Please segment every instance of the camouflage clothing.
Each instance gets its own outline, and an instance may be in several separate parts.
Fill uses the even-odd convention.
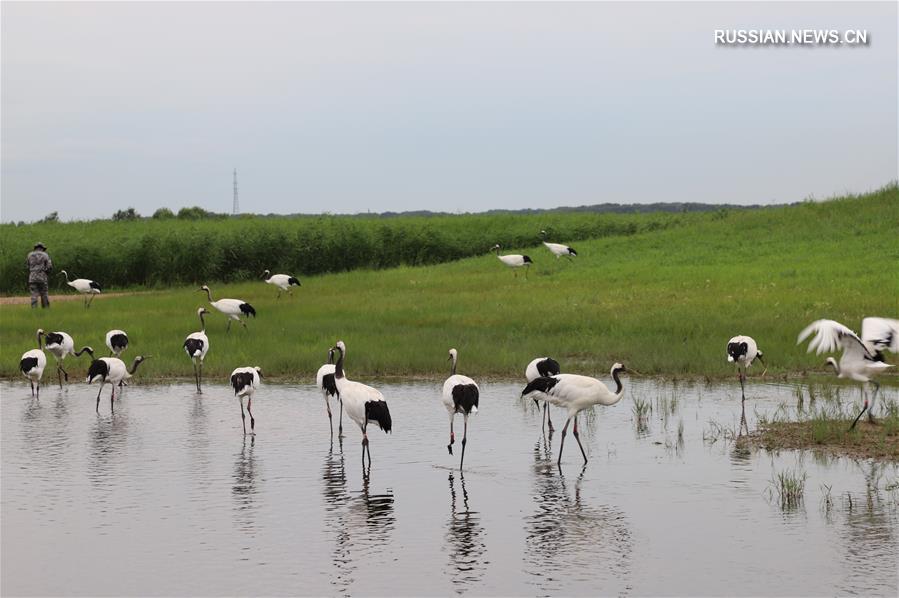
[[[52,262],[48,254],[44,251],[36,249],[27,255],[26,264],[29,270],[29,283],[36,282],[48,283],[48,278],[47,274],[52,270]]]
[[[31,304],[33,308],[37,306],[38,299],[40,299],[42,308],[49,307],[48,286],[48,278],[47,274],[52,270],[52,262],[48,254],[44,251],[36,249],[27,255],[26,264],[29,270],[29,287],[31,294]]]

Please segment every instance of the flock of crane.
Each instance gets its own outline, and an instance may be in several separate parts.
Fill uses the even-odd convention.
[[[891,366],[883,361],[883,351],[899,352],[899,320],[876,317],[863,318],[861,336],[834,320],[821,319],[813,322],[798,335],[797,344],[814,334],[807,349],[818,354],[843,350],[839,363],[831,356],[826,361],[840,378],[847,378],[861,383],[863,408],[853,422],[851,430],[866,411],[871,419],[874,401],[881,386],[872,378]],[[615,389],[590,376],[562,373],[558,361],[548,357],[538,357],[524,368],[527,384],[520,395],[543,405],[543,427],[553,433],[549,404],[565,409],[568,417],[562,430],[558,461],[560,466],[566,436],[570,424],[586,465],[587,457],[579,438],[577,415],[585,409],[598,405],[611,406],[620,401],[625,391],[619,375],[628,372],[624,365],[615,362],[610,371]],[[137,356],[129,369],[119,357],[128,345],[128,336],[123,330],[110,330],[105,337],[110,356],[94,359],[94,350],[87,345],[76,351],[72,336],[62,331],[48,332],[38,329],[37,334],[38,347],[21,355],[20,370],[31,382],[33,396],[39,397],[40,383],[46,363],[45,349],[55,356],[60,387],[69,376],[62,364],[67,357],[89,354],[92,359],[86,378],[87,383],[100,382],[96,405],[98,411],[103,385],[111,383],[110,408],[114,409],[115,387],[124,385],[148,356]],[[388,434],[392,429],[392,419],[384,396],[374,387],[348,379],[344,367],[347,351],[344,341],[338,341],[328,352],[328,362],[320,367],[316,376],[316,387],[322,391],[333,437],[333,422],[330,399],[338,400],[340,410],[338,433],[343,434],[343,411],[362,431],[362,459],[372,463],[366,426],[372,423]],[[442,402],[449,417],[449,454],[453,455],[455,415],[462,414],[464,427],[461,444],[460,470],[464,462],[469,417],[479,410],[479,386],[471,378],[457,373],[458,351],[453,347],[448,354],[452,372],[443,385]],[[246,414],[250,415],[250,434],[255,434],[255,420],[252,413],[252,398],[263,376],[261,367],[237,367],[230,375],[230,384],[240,402],[243,430],[246,435]],[[741,385],[743,412],[741,427],[745,421],[745,382],[747,369],[757,360],[764,364],[763,354],[753,337],[741,335],[729,339],[726,348],[726,359],[736,365]],[[201,307],[197,311],[202,329],[185,337],[183,348],[193,363],[197,393],[202,393],[202,366],[210,346],[204,315],[211,312]],[[209,304],[228,318],[227,333],[235,320],[246,328],[246,318],[256,315],[256,310],[247,301],[226,298],[214,300],[209,286],[204,285],[197,290],[206,293]],[[301,284],[296,277],[264,271],[263,279],[279,289],[278,296]],[[99,283],[85,279],[69,280],[67,272],[63,271],[68,284],[85,295],[85,307],[101,290]],[[503,263],[512,268],[528,267],[533,261],[526,255],[500,255],[498,243],[492,248]],[[545,246],[558,258],[578,255],[572,247],[545,241],[545,231],[541,231]],[[869,402],[865,387],[869,382],[875,387]]]

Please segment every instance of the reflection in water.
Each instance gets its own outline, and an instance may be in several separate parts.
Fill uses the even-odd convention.
[[[484,542],[484,531],[480,521],[480,515],[475,511],[471,511],[469,505],[469,496],[466,488],[464,475],[460,473],[460,478],[462,505],[457,507],[457,495],[454,474],[450,473],[448,478],[451,498],[451,513],[445,537],[449,558],[448,574],[458,593],[462,593],[472,585],[480,581],[483,577],[489,562],[483,559],[486,549]]]
[[[115,478],[117,466],[128,459],[125,455],[128,427],[128,417],[123,415],[107,416],[96,416],[91,437],[91,444],[87,475],[96,489],[109,490],[106,483]]]
[[[342,439],[340,439],[340,453],[333,453],[333,445],[328,451],[322,471],[322,490],[325,506],[324,522],[327,529],[335,530],[334,547],[332,553],[332,562],[334,569],[331,579],[331,587],[340,595],[350,595],[355,582],[354,573],[360,562],[379,557],[388,551],[395,522],[393,491],[389,490],[383,494],[371,494],[369,476],[363,476],[363,487],[359,494],[348,492]]]
[[[259,490],[257,486],[257,463],[254,455],[255,441],[255,436],[250,436],[248,440],[244,435],[241,449],[237,454],[234,469],[232,492],[235,503],[235,515],[242,530],[249,531],[254,531],[254,502]]]
[[[332,556],[332,561],[335,571],[330,577],[332,586],[340,595],[349,595],[349,588],[353,582],[352,573],[353,569],[349,551],[350,534],[342,513],[350,498],[346,486],[347,482],[343,449],[343,439],[338,436],[339,452],[334,454],[333,441],[326,455],[322,472],[322,489],[325,510],[324,523],[325,529],[334,530],[336,534]]]
[[[631,585],[631,569],[630,565],[633,543],[630,530],[623,513],[613,507],[581,503],[581,486],[586,468],[582,469],[574,484],[573,500],[564,476],[559,474],[542,438],[534,447],[534,469],[535,485],[532,498],[537,508],[533,515],[525,519],[526,542],[525,553],[525,572],[535,578],[532,582],[540,591],[555,594],[566,588],[570,589],[573,582],[603,583],[601,594],[622,593]],[[617,582],[616,590],[609,587],[611,582]]]

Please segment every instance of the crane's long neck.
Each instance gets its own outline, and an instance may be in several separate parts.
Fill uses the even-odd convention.
[[[453,356],[452,360],[452,364],[451,375],[455,375],[456,374],[457,364],[457,357]]]
[[[344,351],[338,348],[339,356],[337,361],[335,365],[335,379],[340,379],[344,378],[343,364],[344,362]]]
[[[134,374],[137,370],[138,366],[142,363],[142,360],[135,358],[131,368],[128,371],[129,375],[134,375]]]
[[[65,277],[67,283],[70,284],[69,277],[66,270],[61,271],[61,272]]]
[[[618,396],[618,401],[623,395],[623,385],[620,379],[618,370],[612,370],[612,376],[616,384],[615,394]]]
[[[204,289],[207,295],[208,299],[208,300],[210,303],[214,303],[213,298],[212,300],[211,291],[208,289],[210,288],[206,288]]]
[[[93,351],[91,347],[87,346],[83,347],[78,351],[73,354],[77,357],[82,355],[82,354],[86,352],[93,358]]]
[[[36,335],[37,339],[38,349],[42,349],[42,331],[38,331]]]
[[[199,318],[201,322],[201,331],[205,333],[205,321],[203,312],[199,312]]]

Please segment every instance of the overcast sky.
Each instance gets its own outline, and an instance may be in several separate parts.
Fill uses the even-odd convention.
[[[871,189],[897,178],[897,3],[438,3],[2,3],[2,183],[2,221],[35,220],[56,209],[64,219],[104,217],[130,205],[146,216],[157,208],[196,205],[219,212],[231,211],[233,167],[239,170],[241,211],[264,213],[430,210],[462,211],[622,202],[673,201],[771,203]],[[869,47],[715,47],[714,29],[738,27],[868,29]]]

